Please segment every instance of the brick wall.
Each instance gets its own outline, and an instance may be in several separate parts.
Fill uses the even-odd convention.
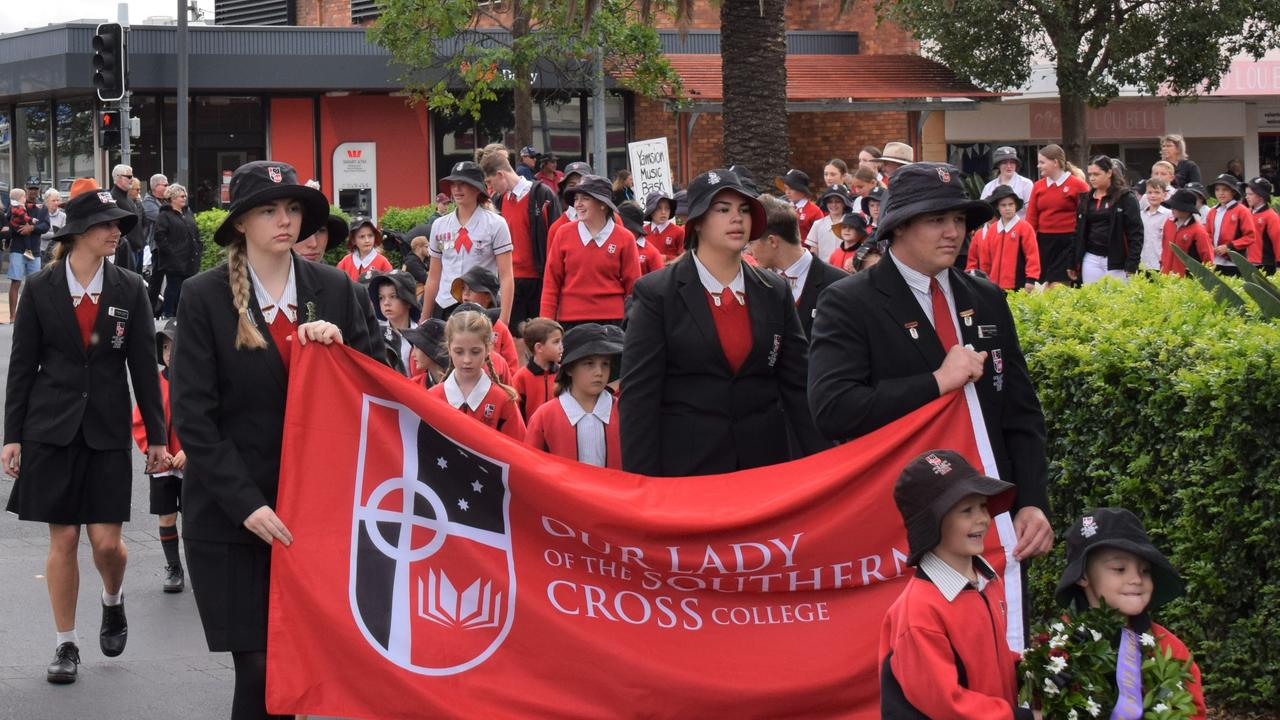
[[[808,173],[815,189],[822,184],[822,168],[830,158],[843,159],[851,168],[856,167],[858,153],[865,145],[874,145],[881,148],[889,141],[907,141],[908,122],[906,112],[822,112],[818,113],[792,113],[789,117],[789,141],[791,152],[791,166]]]
[[[314,27],[324,26],[331,27],[348,27],[352,25],[351,18],[351,5],[350,0],[295,0],[296,25]]]

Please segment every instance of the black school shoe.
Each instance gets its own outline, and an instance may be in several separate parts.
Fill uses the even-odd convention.
[[[180,563],[176,563],[171,565],[166,566],[166,576],[163,582],[163,592],[168,593],[179,593],[183,591],[185,586],[185,581],[184,570]]]
[[[124,650],[127,640],[128,630],[126,617],[122,598],[121,604],[114,606],[103,605],[103,612],[100,636],[100,647],[103,654],[108,657],[119,656]]]
[[[76,681],[80,659],[78,647],[74,642],[64,642],[56,648],[54,660],[49,665],[47,669],[47,682],[57,684],[70,684]]]

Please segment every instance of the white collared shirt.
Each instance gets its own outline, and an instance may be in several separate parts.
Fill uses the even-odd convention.
[[[592,235],[585,222],[578,222],[578,233],[584,247],[594,241],[597,247],[603,247],[605,243],[614,230],[615,226],[612,218],[608,218],[601,230],[594,235]]]
[[[1045,180],[1048,186],[1053,187],[1060,186],[1065,183],[1070,174],[1068,171],[1064,170],[1059,176],[1057,180],[1055,180],[1049,176],[1045,176]]]
[[[841,238],[836,235],[833,229],[834,220],[831,216],[827,215],[813,223],[807,236],[804,240],[805,247],[816,250],[818,257],[825,260],[841,245]]]
[[[456,372],[450,374],[443,382],[445,396],[448,403],[456,409],[460,409],[465,404],[474,413],[478,412],[482,405],[485,398],[492,386],[492,382],[487,373],[482,372],[477,383],[469,394],[465,395],[458,384]]]
[[[1140,256],[1140,263],[1142,268],[1158,271],[1160,267],[1160,263],[1163,247],[1163,234],[1165,222],[1171,217],[1173,211],[1161,205],[1150,206],[1140,214],[1144,225],[1144,235],[1143,244]]]
[[[102,292],[104,277],[105,258],[95,273],[87,288],[81,285],[73,272],[69,261],[64,261],[65,271],[69,289],[69,293],[73,301],[73,307],[77,307],[82,299],[87,295],[92,303],[97,304]]]
[[[576,221],[578,218],[576,208],[572,205],[568,205],[564,210],[563,215],[567,217],[566,222]]]
[[[651,232],[656,234],[661,233],[673,222],[671,219],[669,219],[660,224],[651,221],[650,225],[652,229]]]
[[[891,248],[888,253],[909,287],[925,315],[936,328],[937,322],[933,315],[933,306],[930,288],[930,277],[909,267],[897,259]],[[957,338],[962,338],[954,298],[950,284],[948,271],[944,268],[936,277],[947,303]]]
[[[436,307],[447,308],[458,303],[451,292],[453,281],[477,264],[499,277],[496,256],[512,252],[513,246],[508,224],[502,216],[483,207],[477,207],[465,226],[459,223],[456,211],[440,217],[432,224],[428,250],[429,256],[441,263],[440,285],[435,300]],[[458,233],[465,227],[471,243],[471,250],[457,250]]]
[[[284,308],[286,312],[286,317],[292,322],[297,322],[297,295],[293,261],[291,261],[287,280],[282,295],[278,298],[273,298],[268,292],[260,281],[251,264],[247,266],[257,301],[265,321],[269,326],[274,320],[279,309]]]
[[[1220,203],[1217,207],[1212,230],[1212,244],[1215,248],[1220,244],[1221,229],[1228,211],[1237,204],[1237,200],[1232,200],[1226,203]],[[1220,266],[1233,266],[1234,264],[1230,259],[1224,256],[1220,256],[1215,253],[1213,259],[1215,265]]]
[[[794,301],[798,302],[804,288],[813,260],[813,255],[809,252],[802,252],[798,260],[789,267],[782,271],[782,275],[789,281]]]
[[[808,202],[808,198],[802,198],[795,202],[794,206],[797,210],[801,210]]]
[[[360,256],[358,249],[353,249],[351,254],[353,263],[358,271],[369,267],[377,257],[378,253],[376,247],[369,250],[368,255]]]
[[[979,591],[984,590],[990,578],[994,576],[994,571],[981,555],[973,556],[976,581],[971,580],[930,551],[925,553],[921,558],[919,566],[938,589],[948,602],[953,602],[960,592],[971,587]]]
[[[509,194],[516,201],[522,200],[528,193],[531,189],[533,185],[531,181],[521,176]]]
[[[695,250],[689,253],[693,259],[701,283],[705,290],[713,296],[718,306],[721,294],[726,287],[732,290],[739,303],[745,305],[745,288],[744,277],[740,265],[737,275],[727,286],[719,282],[700,261]]]
[[[996,221],[996,232],[998,233],[1002,232],[1007,233],[1011,231],[1021,219],[1020,217],[1015,215],[1016,216],[1007,222],[998,218]]]
[[[607,459],[606,428],[610,420],[613,401],[611,393],[605,391],[600,394],[591,412],[585,411],[571,393],[566,391],[559,394],[558,399],[571,426],[576,428],[578,454],[578,460],[583,463],[605,468]]]

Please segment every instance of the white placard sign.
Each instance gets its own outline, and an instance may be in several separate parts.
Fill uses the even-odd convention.
[[[668,196],[673,195],[673,180],[667,140],[665,137],[628,143],[630,167],[634,181],[634,194],[642,202],[645,197],[654,190],[661,190]]]

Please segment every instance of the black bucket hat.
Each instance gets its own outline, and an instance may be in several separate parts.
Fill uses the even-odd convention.
[[[449,357],[447,348],[445,344],[445,321],[437,318],[429,318],[418,326],[399,331],[401,336],[413,346],[423,352],[436,364],[446,369],[449,365]]]
[[[923,555],[938,545],[941,539],[941,523],[943,516],[965,496],[976,493],[988,497],[988,510],[993,518],[1011,507],[1015,492],[1015,485],[979,473],[962,455],[955,451],[938,449],[923,453],[912,460],[905,466],[894,486],[894,499],[906,526],[909,550],[908,565],[917,566]]]
[[[759,195],[759,190],[754,181],[753,175],[751,171],[747,166],[739,164],[732,164],[728,169],[736,174],[743,185]]]
[[[1229,188],[1235,195],[1238,200],[1242,195],[1242,183],[1236,176],[1229,173],[1223,173],[1216,177],[1214,181],[1208,186],[1211,189],[1220,185]]]
[[[1189,182],[1183,186],[1183,188],[1195,194],[1199,198],[1202,203],[1207,203],[1208,199],[1207,190],[1203,184],[1198,182]]]
[[[92,226],[107,222],[116,221],[123,237],[137,225],[138,217],[132,212],[119,207],[110,192],[104,189],[84,193],[73,198],[65,205],[66,223],[56,233],[53,238],[63,238],[69,236],[82,234]]]
[[[176,338],[177,326],[177,318],[171,318],[158,326],[155,334],[156,354],[156,358],[159,363],[167,366],[163,359],[163,341],[167,339],[170,342],[172,351],[172,344]]]
[[[966,229],[972,231],[991,219],[994,213],[991,206],[985,202],[969,198],[961,180],[961,172],[955,167],[946,163],[919,162],[903,166],[893,173],[882,206],[876,239],[892,243],[893,230],[919,215],[960,210],[966,214]]]
[[[674,198],[668,195],[661,190],[654,190],[646,197],[643,215],[643,221],[649,221],[657,209],[660,202],[665,201],[669,203],[671,210],[669,221],[675,214],[675,207],[676,203]]]
[[[1155,548],[1138,518],[1127,509],[1103,507],[1091,510],[1073,523],[1066,535],[1066,565],[1055,592],[1055,600],[1064,607],[1086,608],[1088,604],[1083,589],[1077,583],[1084,575],[1090,553],[1102,548],[1111,548],[1132,553],[1150,563],[1154,588],[1147,612],[1153,612],[1182,594],[1185,588],[1184,582],[1167,558]]]
[[[340,245],[349,238],[350,230],[347,221],[340,216],[335,214],[330,214],[324,226],[327,230],[328,234],[326,246],[326,251],[332,250]]]
[[[475,265],[453,281],[449,291],[456,301],[461,302],[464,286],[475,291],[489,292],[494,307],[500,306],[500,280],[493,272],[482,266]]]
[[[1271,200],[1274,190],[1273,184],[1265,177],[1259,176],[1245,182],[1245,185],[1259,195],[1263,197],[1264,203],[1269,204]]]
[[[1172,210],[1177,210],[1189,213],[1193,215],[1197,213],[1196,195],[1193,191],[1184,188],[1178,190],[1168,199],[1161,203],[1161,205]]]
[[[827,202],[830,198],[839,198],[843,203],[846,209],[851,209],[853,204],[848,187],[842,184],[835,184],[827,187],[819,199],[819,204],[824,210]]]
[[[877,185],[869,191],[868,196],[865,196],[868,202],[873,201],[883,204],[886,192],[884,187]]]
[[[355,234],[362,228],[367,226],[373,230],[375,238],[375,247],[381,246],[383,242],[382,232],[371,218],[364,216],[356,216],[350,225],[348,231],[347,240],[349,247],[355,248]]]
[[[689,210],[688,199],[688,190],[680,190],[674,194],[675,207],[674,216],[683,217],[687,218]]]
[[[622,221],[623,226],[637,238],[644,236],[644,210],[636,203],[631,201],[627,201],[622,203],[618,206],[617,211]]]
[[[330,211],[329,201],[321,191],[299,184],[295,169],[287,163],[268,160],[249,162],[236,169],[231,178],[229,190],[231,200],[227,215],[215,232],[214,237],[216,243],[221,246],[227,246],[237,234],[234,224],[245,212],[280,199],[297,199],[303,206],[303,217],[298,239],[307,238],[326,224]]]
[[[865,217],[859,213],[850,210],[843,215],[837,224],[839,231],[849,227],[864,237],[867,235],[867,221]]]
[[[489,199],[489,190],[484,178],[484,174],[479,164],[471,161],[460,161],[453,166],[449,175],[439,181],[438,187],[439,191],[447,194],[451,193],[453,183],[457,182],[472,186],[477,190],[482,198]]]
[[[566,204],[572,204],[577,194],[584,194],[598,201],[606,206],[611,214],[618,211],[612,197],[612,183],[606,178],[595,175],[588,174],[582,176],[578,184],[565,190],[562,194]]]
[[[998,185],[994,191],[983,200],[991,206],[993,211],[998,215],[997,207],[1000,201],[1012,197],[1015,201],[1017,210],[1021,210],[1023,206],[1023,202],[1020,196],[1015,192],[1011,186],[1005,185]]]
[[[618,356],[622,353],[625,337],[622,330],[614,326],[607,326],[594,323],[585,323],[569,329],[563,336],[563,353],[555,381],[562,386],[568,386],[568,370],[572,364],[584,358],[596,355]],[[617,369],[615,361],[611,367],[611,374]]]
[[[809,176],[801,170],[792,168],[788,170],[786,174],[775,178],[774,183],[778,190],[782,191],[788,188],[810,195],[812,194],[809,186],[810,180]]]
[[[567,188],[567,183],[570,177],[574,175],[582,176],[593,175],[595,171],[587,162],[577,161],[569,164],[563,171],[564,175],[558,186],[562,199]]]
[[[385,284],[391,284],[395,290],[396,297],[406,303],[409,307],[411,321],[416,323],[421,316],[421,305],[416,296],[416,281],[410,273],[403,271],[391,271],[393,272],[375,274],[368,280],[367,289],[377,318],[382,321],[387,321],[381,310],[379,296],[380,288]]]
[[[752,229],[748,241],[761,237],[766,231],[767,220],[764,208],[757,195],[742,185],[737,175],[726,169],[715,169],[699,175],[693,179],[688,188],[688,214],[686,226],[705,214],[716,196],[725,191],[733,191],[745,197],[750,202],[752,218]]]
[[[453,314],[464,312],[477,312],[483,314],[490,320],[491,324],[495,324],[499,320],[501,311],[499,307],[484,308],[473,302],[466,302],[458,304],[454,307]]]
[[[1011,160],[1015,162],[1020,169],[1021,165],[1021,161],[1015,148],[1008,146],[1000,146],[995,149],[993,154],[992,161],[993,166],[997,168],[1002,162]]]

